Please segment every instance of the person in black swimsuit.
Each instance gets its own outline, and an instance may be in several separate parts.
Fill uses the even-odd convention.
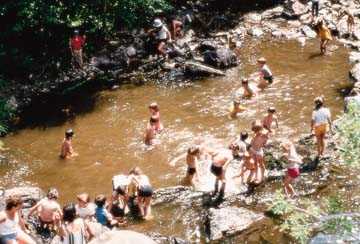
[[[200,157],[200,150],[199,146],[193,146],[188,149],[186,159],[187,167],[188,165],[186,178],[191,184],[194,177],[198,177],[197,172],[197,168],[196,170],[197,165],[197,161]]]
[[[225,175],[226,169],[232,159],[233,159],[232,154],[230,150],[226,151],[227,150],[220,150],[212,154],[212,164],[210,169],[212,173],[216,176],[215,187],[213,194],[214,195],[216,195],[219,190],[219,182],[221,183],[220,192],[220,193],[219,197],[223,198],[225,191],[226,182]]]

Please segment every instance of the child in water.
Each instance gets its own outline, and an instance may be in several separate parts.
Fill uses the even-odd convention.
[[[152,145],[156,135],[158,132],[157,128],[156,130],[158,123],[158,117],[156,117],[152,116],[150,119],[146,129],[144,137],[144,141],[146,145]]]
[[[281,144],[281,146],[284,151],[284,155],[288,162],[287,171],[287,172],[284,179],[284,190],[287,197],[294,197],[296,194],[294,189],[291,183],[297,178],[300,174],[299,164],[302,164],[302,160],[301,156],[297,154],[294,144],[290,142],[285,142]]]
[[[60,158],[65,159],[70,159],[70,158],[78,156],[79,155],[75,152],[74,151],[72,145],[72,139],[74,135],[74,133],[72,129],[68,129],[65,133],[65,137],[62,144],[61,149]]]
[[[267,63],[266,59],[263,57],[262,57],[258,59],[257,62],[259,66],[260,81],[258,85],[259,88],[261,89],[265,89],[268,85],[273,83],[273,75],[270,69],[266,63]]]
[[[252,130],[255,134],[251,141],[250,146],[251,144],[251,149],[250,151],[252,156],[255,161],[256,167],[256,183],[261,183],[264,179],[265,168],[264,159],[264,153],[263,149],[269,137],[269,131],[268,131],[264,129],[261,120],[257,120],[253,122],[252,126]],[[260,179],[258,176],[258,170],[260,167]]]
[[[187,170],[186,178],[192,183],[193,178],[195,175],[196,179],[198,177],[197,172],[197,165],[198,159],[199,159],[201,154],[199,146],[193,146],[189,148],[187,152],[186,161],[188,167]]]
[[[330,31],[326,26],[323,20],[321,19],[320,19],[317,24],[316,27],[318,34],[318,35],[320,39],[320,48],[321,54],[325,54],[326,52],[326,48],[329,42],[330,41],[332,40],[332,36]]]
[[[253,179],[256,173],[256,167],[254,159],[251,157],[250,152],[251,145],[248,145],[246,152],[244,154],[243,159],[243,163],[241,167],[239,175],[232,177],[235,178],[241,177],[241,183],[244,184],[244,174],[248,171],[250,171],[248,176],[246,180],[247,185],[256,179]]]
[[[250,99],[255,96],[256,96],[256,91],[249,86],[249,82],[248,79],[244,78],[242,80],[242,86],[244,91],[242,97],[246,99]]]
[[[232,118],[236,118],[238,114],[239,113],[240,113],[246,110],[246,108],[245,107],[240,105],[240,101],[239,100],[235,100],[234,99],[233,104],[230,109],[230,117]]]
[[[158,104],[155,102],[154,102],[149,105],[149,109],[150,111],[151,117],[157,118],[157,123],[156,121],[155,128],[158,133],[159,132],[164,128],[160,120],[160,110]]]
[[[278,119],[276,115],[276,109],[273,107],[269,107],[267,111],[268,112],[267,116],[263,119],[262,124],[263,122],[263,127],[271,133],[273,132],[272,127],[272,126],[275,121],[276,129],[278,129],[279,128],[278,123]]]

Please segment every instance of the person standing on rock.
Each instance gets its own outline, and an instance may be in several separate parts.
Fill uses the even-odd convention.
[[[25,226],[25,223],[22,217],[21,210],[23,202],[19,196],[10,196],[5,203],[5,210],[0,213],[0,244],[15,244],[19,243],[24,244],[37,244],[32,239],[26,232],[27,230]]]
[[[260,77],[260,81],[258,85],[259,88],[261,89],[265,89],[268,85],[273,83],[273,75],[270,69],[266,63],[267,63],[266,59],[263,57],[262,57],[257,60],[260,70],[259,71]]]
[[[198,179],[197,169],[198,159],[200,159],[201,154],[199,146],[193,146],[189,148],[187,152],[186,159],[187,168],[186,179],[188,182],[192,184],[194,176]]]
[[[78,68],[82,69],[83,67],[83,48],[85,44],[86,40],[86,36],[84,35],[81,36],[79,32],[79,30],[74,30],[74,34],[72,38],[70,38],[69,45],[73,59],[74,62],[77,67]]]
[[[153,25],[153,29],[149,31],[149,34],[155,38],[155,44],[157,53],[163,56],[166,56],[167,54],[166,48],[165,47],[167,42],[171,42],[172,41],[170,32],[167,28],[163,23],[161,19],[158,18],[154,20]]]
[[[330,31],[326,26],[323,19],[322,19],[320,20],[319,20],[316,26],[317,31],[320,39],[320,48],[321,54],[325,54],[326,52],[326,48],[329,42],[330,41],[332,40],[332,36]]]
[[[74,133],[72,129],[68,129],[65,133],[65,137],[64,139],[61,147],[60,158],[65,159],[70,159],[70,158],[78,156],[79,155],[75,152],[74,152],[72,144],[72,139],[74,135]]]
[[[314,134],[316,138],[318,157],[323,157],[326,146],[325,136],[326,136],[328,129],[327,124],[329,127],[329,129],[332,134],[332,127],[331,114],[329,109],[325,107],[324,106],[324,101],[323,97],[318,97],[314,100],[315,106],[315,108],[312,114],[311,127],[311,132],[312,136]]]
[[[294,144],[290,142],[284,142],[280,145],[284,151],[284,156],[288,162],[287,168],[287,172],[284,179],[284,189],[286,196],[291,198],[295,196],[297,194],[296,193],[291,183],[300,175],[300,172],[299,165],[302,164],[302,159],[301,157],[296,151]]]
[[[255,134],[251,141],[250,146],[251,144],[251,154],[254,160],[255,160],[256,170],[256,182],[254,183],[261,183],[264,179],[265,170],[264,153],[263,149],[267,142],[269,138],[269,134],[270,132],[264,129],[262,121],[258,120],[257,120],[252,123],[252,130]],[[258,176],[258,172],[260,169],[260,177]]]
[[[350,35],[353,35],[354,28],[355,22],[354,16],[350,11],[349,9],[345,9],[345,11],[344,9],[338,18],[338,22],[339,21],[345,16],[347,16],[347,23],[348,31]]]
[[[315,17],[318,17],[319,13],[319,10],[320,0],[311,0],[312,6],[312,17],[314,21]]]
[[[225,193],[226,182],[225,173],[226,175],[226,170],[233,157],[230,151],[228,150],[222,149],[211,153],[212,158],[212,162],[211,167],[210,169],[212,174],[216,177],[215,184],[215,188],[213,193],[213,197],[219,192],[219,198],[223,198]],[[219,181],[221,183],[220,192],[219,191]]]

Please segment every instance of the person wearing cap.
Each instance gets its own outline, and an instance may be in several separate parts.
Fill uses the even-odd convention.
[[[255,96],[256,96],[256,90],[250,87],[249,82],[249,80],[245,78],[243,78],[241,84],[242,82],[243,93],[242,97],[246,99],[250,99]]]
[[[255,162],[256,168],[256,172],[255,176],[256,180],[255,183],[260,183],[264,180],[265,168],[264,156],[264,152],[263,150],[269,138],[269,131],[265,130],[263,127],[262,121],[258,120],[257,120],[252,123],[252,130],[255,134],[250,143],[251,147],[250,151],[251,155]],[[260,168],[260,176],[259,178],[258,174]]]
[[[64,139],[61,147],[60,158],[65,159],[69,159],[73,157],[77,156],[79,155],[75,152],[74,151],[72,145],[72,139],[74,135],[74,133],[72,129],[68,129],[65,133],[65,137]]]
[[[95,215],[95,204],[94,204],[90,202],[90,197],[88,193],[82,193],[78,195],[77,196],[78,204],[76,204],[76,210],[77,216],[83,219],[87,220],[91,220]]]
[[[325,136],[326,136],[328,128],[327,125],[329,126],[329,129],[332,134],[332,127],[331,114],[329,109],[325,107],[324,106],[324,101],[323,97],[317,97],[314,101],[315,104],[315,108],[312,114],[311,127],[311,134],[314,134],[316,138],[318,156],[321,157],[323,156],[326,146]]]
[[[229,110],[230,112],[230,117],[232,118],[236,118],[238,114],[239,113],[240,113],[246,110],[246,108],[245,107],[240,105],[240,100],[234,100],[232,105]]]
[[[159,133],[160,132],[164,129],[164,127],[160,120],[160,111],[159,106],[156,102],[152,102],[149,106],[148,108],[149,108],[150,113],[151,117],[157,118],[158,120],[155,127],[156,127],[156,131]]]
[[[158,18],[154,20],[153,25],[153,29],[149,31],[149,34],[153,36],[155,39],[156,43],[155,44],[157,53],[163,56],[166,56],[167,53],[165,47],[167,42],[171,42],[172,41],[171,36],[171,34],[167,28],[159,18]]]
[[[86,38],[85,34],[81,36],[79,32],[79,30],[75,30],[74,33],[73,37],[70,38],[69,45],[71,52],[73,58],[78,68],[82,68],[83,66],[83,48],[85,44]]]
[[[259,71],[260,77],[260,81],[258,85],[259,88],[262,89],[266,88],[268,85],[273,83],[273,75],[270,69],[266,63],[267,63],[266,59],[263,57],[262,57],[257,60],[260,70]]]
[[[316,29],[319,37],[320,39],[320,48],[321,54],[325,54],[326,52],[326,48],[330,40],[331,41],[333,39],[330,31],[326,25],[325,24],[323,19],[320,19],[316,25]]]
[[[264,129],[268,130],[271,134],[273,132],[272,127],[275,122],[276,129],[280,128],[279,127],[278,123],[278,119],[276,115],[276,111],[275,107],[269,107],[267,111],[268,113],[264,118],[262,121]]]
[[[58,190],[54,188],[50,188],[48,192],[46,197],[40,200],[36,205],[31,208],[28,215],[30,216],[36,212],[41,224],[42,228],[49,229],[53,228],[54,226],[54,221],[57,219],[62,217],[62,211],[60,205],[57,201],[59,196]]]

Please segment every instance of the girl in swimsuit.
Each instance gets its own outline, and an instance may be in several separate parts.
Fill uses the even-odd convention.
[[[151,117],[156,118],[157,118],[157,121],[155,125],[155,129],[157,133],[158,133],[163,130],[163,126],[160,120],[160,110],[158,104],[155,102],[154,102],[149,105],[149,109],[150,111]]]
[[[301,156],[297,154],[294,144],[290,142],[286,142],[281,144],[281,148],[282,147],[284,151],[284,155],[288,162],[287,171],[287,172],[284,179],[284,189],[286,196],[290,197],[294,197],[296,194],[294,189],[291,183],[297,178],[300,174],[299,164],[302,164],[302,160]]]

